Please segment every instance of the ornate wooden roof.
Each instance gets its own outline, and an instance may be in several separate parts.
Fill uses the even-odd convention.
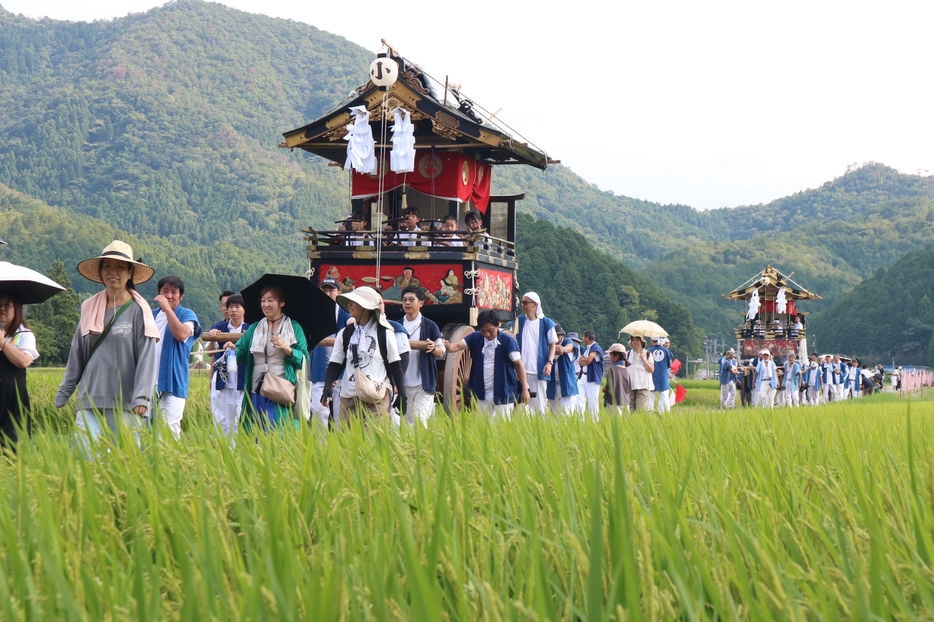
[[[790,275],[785,275],[768,264],[765,270],[753,277],[741,286],[727,294],[721,296],[727,299],[738,300],[750,300],[753,290],[758,290],[761,300],[774,300],[780,288],[785,287],[785,295],[788,300],[822,300],[822,297],[805,289],[790,279]]]
[[[387,112],[399,106],[409,111],[415,128],[416,149],[434,148],[440,151],[459,151],[474,155],[492,165],[503,164],[527,164],[543,170],[553,161],[542,151],[495,126],[492,118],[483,119],[475,109],[475,104],[461,93],[458,87],[449,85],[443,96],[439,95],[431,79],[416,65],[399,56],[393,51],[389,56],[399,64],[400,77],[388,90]],[[321,117],[303,126],[284,133],[285,140],[278,145],[283,148],[300,148],[343,165],[346,158],[346,127],[351,121],[350,107],[363,105],[369,110],[374,137],[380,140],[381,112],[384,91],[369,81],[353,91],[349,97]]]

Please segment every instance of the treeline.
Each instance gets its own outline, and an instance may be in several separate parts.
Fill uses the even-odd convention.
[[[890,363],[893,357],[897,364],[934,365],[934,264],[934,245],[924,249],[906,254],[888,269],[880,268],[873,277],[862,282],[825,311],[815,316],[810,324],[809,333],[817,338],[820,350],[834,351],[866,358],[868,362]]]

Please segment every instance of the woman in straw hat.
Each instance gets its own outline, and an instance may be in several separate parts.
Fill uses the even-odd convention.
[[[341,383],[339,419],[343,421],[354,415],[386,417],[390,414],[391,402],[389,387],[390,383],[400,389],[398,395],[398,410],[404,414],[406,408],[401,361],[396,340],[387,320],[379,311],[382,298],[378,292],[372,288],[364,286],[337,297],[338,304],[348,312],[355,321],[338,332],[326,373],[322,404],[328,404],[331,399],[331,388],[343,369],[344,375]]]
[[[149,409],[150,399],[157,376],[155,345],[159,335],[149,305],[134,287],[150,279],[154,272],[152,268],[134,259],[131,246],[121,241],[113,241],[100,255],[80,262],[77,267],[80,274],[89,280],[103,284],[105,289],[84,302],[69,354],[64,377],[55,399],[55,406],[62,408],[73,393],[77,392],[76,426],[82,433],[79,441],[89,454],[89,440],[95,440],[107,432],[116,435],[122,426],[134,431],[141,425]]]

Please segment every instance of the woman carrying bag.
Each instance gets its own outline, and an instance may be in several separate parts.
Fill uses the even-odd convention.
[[[397,387],[398,412],[405,412],[405,400],[401,360],[392,328],[380,311],[381,296],[375,289],[364,286],[337,297],[338,304],[346,310],[354,320],[354,324],[346,326],[337,333],[331,357],[327,368],[321,403],[330,405],[333,384],[343,370],[344,374],[341,386],[339,420],[344,421],[357,415],[365,421],[371,418],[388,418],[392,404],[391,385]]]
[[[148,304],[134,287],[150,279],[154,272],[152,268],[133,259],[132,247],[124,242],[114,241],[98,256],[82,261],[76,268],[85,278],[104,285],[105,289],[82,303],[80,319],[73,338],[63,380],[55,398],[55,407],[62,408],[74,392],[77,400],[76,426],[79,432],[79,442],[86,455],[90,455],[90,443],[108,432],[116,439],[122,426],[134,431],[145,422],[158,370],[155,355],[155,345],[160,336]]]
[[[277,287],[270,286],[262,289],[259,302],[264,318],[252,324],[237,342],[225,344],[227,348],[235,347],[239,371],[245,374],[243,410],[244,414],[244,427],[255,425],[264,430],[284,426],[292,421],[297,375],[308,355],[307,341],[301,325],[284,314],[285,300],[283,294]]]

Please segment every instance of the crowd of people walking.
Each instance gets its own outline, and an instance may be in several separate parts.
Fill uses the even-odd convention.
[[[281,285],[256,283],[261,317],[247,323],[244,295],[225,290],[219,297],[223,318],[203,334],[206,341],[216,340],[211,378],[211,409],[217,427],[234,442],[241,426],[266,430],[299,423],[303,417],[315,426],[334,427],[349,419],[394,418],[409,424],[426,423],[435,413],[435,390],[438,380],[437,361],[449,353],[469,351],[471,368],[464,396],[474,410],[493,418],[508,418],[517,412],[598,417],[599,412],[668,411],[674,359],[665,335],[632,334],[627,347],[615,342],[604,352],[594,331],[569,332],[545,313],[540,295],[531,291],[520,297],[521,311],[514,326],[503,328],[496,311],[480,311],[475,331],[456,341],[444,340],[439,326],[420,312],[427,301],[424,289],[412,284],[401,290],[403,317],[399,323],[388,319],[380,290],[365,286],[341,294],[338,281],[325,277],[318,287],[335,302],[334,324],[338,329],[327,342],[308,344],[304,327],[289,314],[289,295]],[[136,259],[129,244],[115,240],[98,255],[78,263],[78,273],[104,288],[83,302],[55,405],[62,409],[74,395],[78,448],[91,456],[95,440],[127,431],[135,437],[145,424],[179,439],[189,390],[189,363],[192,347],[203,331],[195,313],[183,305],[186,284],[174,274],[160,277],[153,307],[135,289],[155,276],[155,269]],[[885,387],[886,375],[881,365],[868,371],[857,361],[830,355],[799,362],[793,352],[777,364],[768,348],[742,363],[730,347],[719,360],[720,408],[735,408],[738,404],[761,407],[813,405],[860,397]],[[25,370],[39,357],[35,336],[26,323],[20,291],[0,290],[0,443],[14,447],[20,434],[31,430]],[[930,371],[897,369],[889,375],[892,391],[910,390],[931,384]]]
[[[862,397],[885,389],[886,372],[882,364],[868,369],[857,359],[844,360],[840,355],[819,355],[812,353],[807,361],[799,362],[795,353],[788,353],[783,362],[777,364],[769,349],[763,349],[753,358],[743,362],[737,361],[735,349],[729,348],[718,361],[718,377],[720,384],[720,408],[736,408],[737,395],[742,406],[761,407],[815,405]],[[914,370],[903,371],[899,366],[889,374],[892,391],[908,390],[909,384],[912,389],[931,385],[930,371]]]

